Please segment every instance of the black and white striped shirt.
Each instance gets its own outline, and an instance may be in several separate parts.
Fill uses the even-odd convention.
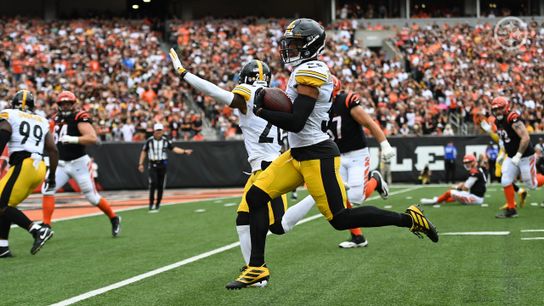
[[[150,162],[155,162],[160,161],[167,160],[167,150],[171,150],[174,148],[171,141],[165,136],[163,136],[158,140],[151,136],[146,141],[143,148],[144,151],[147,152],[148,158]]]

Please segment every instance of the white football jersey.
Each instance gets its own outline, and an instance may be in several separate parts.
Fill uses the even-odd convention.
[[[8,150],[10,155],[15,152],[24,151],[31,153],[43,154],[44,148],[45,137],[49,130],[49,124],[47,119],[38,115],[25,112],[15,109],[4,109],[0,114],[0,118],[8,121],[12,128],[12,132],[10,140],[8,144]]]
[[[239,119],[239,124],[243,134],[245,147],[248,154],[248,161],[250,164],[253,172],[261,169],[261,161],[273,161],[280,153],[280,146],[279,142],[280,131],[278,128],[267,121],[255,115],[252,110],[255,92],[259,87],[246,84],[240,84],[232,90],[233,93],[241,95],[247,101],[247,113],[243,114],[236,109],[234,110]]]
[[[286,93],[293,102],[298,95],[296,87],[299,84],[306,85],[318,88],[319,94],[314,109],[307,120],[303,129],[297,133],[290,132],[288,137],[291,148],[306,147],[329,139],[329,135],[325,132],[329,117],[328,113],[332,104],[331,98],[334,85],[331,79],[329,70],[326,64],[320,61],[315,60],[304,63],[298,66],[292,73],[289,79]]]

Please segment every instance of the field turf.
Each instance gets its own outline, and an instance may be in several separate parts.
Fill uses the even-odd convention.
[[[164,206],[158,214],[149,214],[145,208],[119,213],[123,218],[121,237],[111,238],[109,221],[102,215],[54,223],[55,236],[36,256],[29,255],[32,237],[20,229],[12,229],[9,246],[16,257],[0,260],[1,305],[44,305],[58,302],[129,279],[133,277],[227,245],[232,248],[175,268],[94,296],[79,302],[83,305],[450,305],[542,305],[544,301],[544,239],[521,240],[525,238],[544,237],[544,208],[530,205],[544,201],[543,189],[530,192],[526,207],[519,210],[519,218],[498,221],[494,216],[504,201],[501,187],[492,185],[485,202],[488,207],[447,204],[440,207],[425,206],[426,214],[442,234],[437,245],[426,239],[419,239],[406,229],[394,227],[365,229],[365,235],[369,241],[369,247],[356,249],[338,249],[337,244],[350,236],[347,232],[337,232],[322,218],[317,218],[300,225],[284,236],[269,236],[267,243],[267,263],[271,271],[270,285],[263,289],[253,288],[228,292],[223,285],[237,277],[243,264],[239,247],[230,245],[238,241],[234,224],[236,207],[239,197]],[[426,187],[407,186],[392,188],[393,195],[386,201],[375,199],[368,201],[366,205],[391,206],[392,210],[401,211],[421,198],[439,195],[446,187],[434,186]],[[506,232],[508,235],[454,235],[460,232]],[[317,215],[315,208],[308,216]]]

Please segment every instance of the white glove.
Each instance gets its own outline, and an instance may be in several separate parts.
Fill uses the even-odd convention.
[[[382,159],[386,162],[390,161],[396,154],[394,150],[388,142],[386,139],[385,141],[384,141],[380,143]]]
[[[79,137],[75,136],[74,136],[65,135],[61,137],[60,140],[61,143],[66,143],[75,144],[79,143]]]
[[[178,73],[179,74],[183,77],[187,71],[182,65],[175,50],[172,47],[169,52],[169,55],[171,59],[175,69]]]
[[[43,188],[43,194],[46,195],[53,195],[55,194],[55,190],[56,184],[55,179],[52,179],[48,178],[44,181]]]
[[[515,166],[519,166],[520,160],[522,156],[522,154],[518,152],[511,160],[512,162]]]
[[[484,120],[482,120],[480,124],[480,126],[482,129],[483,130],[487,133],[489,133],[491,130],[491,125],[487,122]]]

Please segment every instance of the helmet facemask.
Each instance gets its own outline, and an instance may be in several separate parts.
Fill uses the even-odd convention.
[[[318,48],[315,52],[311,52],[308,48],[311,44],[315,42],[321,36],[317,35],[313,35],[315,36],[301,37],[285,36],[281,39],[280,44],[280,51],[282,59],[285,64],[290,64],[296,66],[300,64],[304,61],[310,59],[316,58],[320,54],[324,48],[324,44]]]
[[[69,117],[73,112],[75,101],[65,100],[58,102],[58,110],[62,117]]]

